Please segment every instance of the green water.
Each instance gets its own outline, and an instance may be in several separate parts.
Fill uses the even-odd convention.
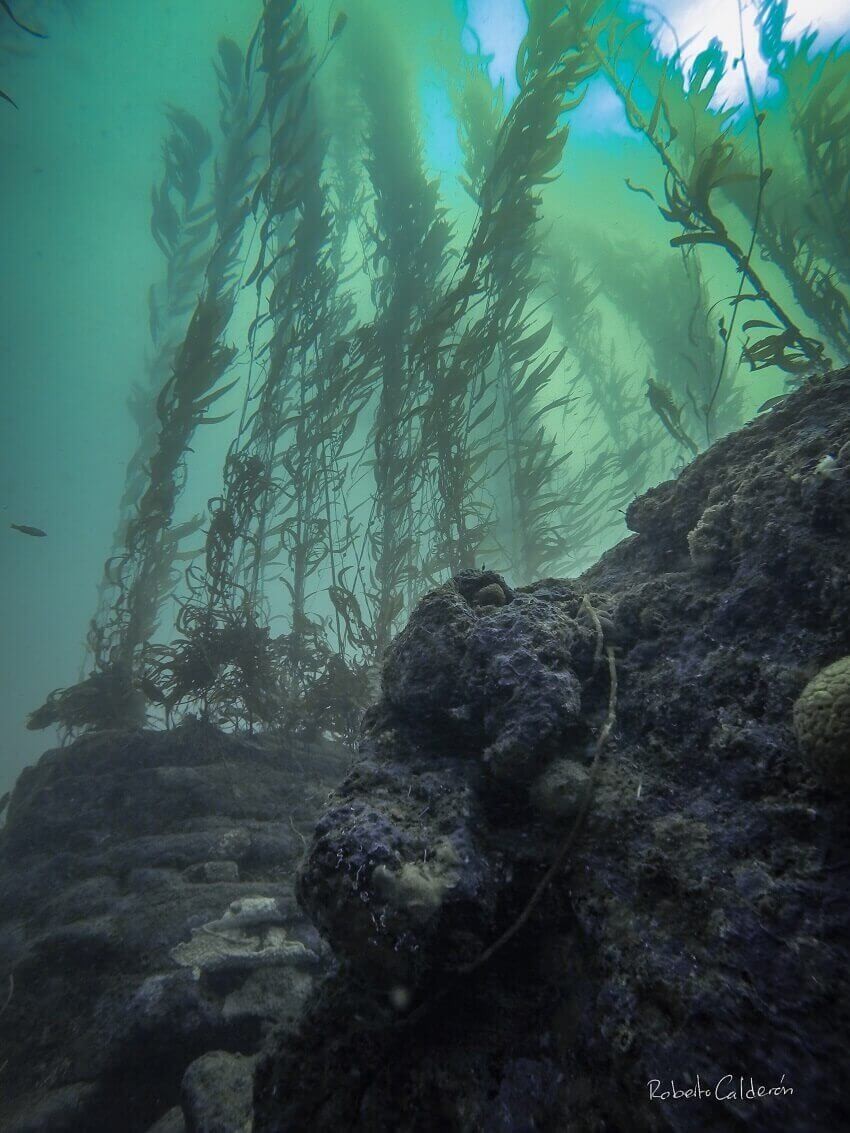
[[[196,2],[104,5],[19,2],[11,6],[23,29],[0,12],[2,106],[3,265],[2,569],[1,789],[55,737],[54,723],[99,726],[203,712],[228,726],[345,731],[370,692],[373,665],[419,594],[461,567],[488,565],[519,585],[543,574],[577,574],[624,534],[627,503],[805,378],[850,356],[850,145],[845,117],[850,85],[844,4],[807,5],[804,16],[775,4],[719,4],[710,17],[685,1],[641,7],[499,0],[326,4]],[[25,718],[50,693],[94,672],[82,695],[38,716],[49,732],[26,731]],[[41,528],[46,539],[11,529],[13,523]]]

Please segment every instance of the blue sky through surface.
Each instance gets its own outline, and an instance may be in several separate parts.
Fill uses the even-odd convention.
[[[684,56],[691,59],[714,38],[719,39],[732,57],[740,52],[738,0],[715,0],[708,6],[701,0],[658,0],[648,7],[657,14],[658,43],[665,52],[674,52],[677,38],[680,43],[692,40]],[[494,83],[504,80],[508,98],[516,94],[515,62],[518,48],[527,27],[527,15],[524,0],[468,0],[465,46],[473,50],[478,39],[484,53],[493,56],[489,71]],[[817,27],[821,41],[829,42],[850,32],[850,4],[845,0],[789,0],[789,32],[796,36],[809,25]],[[754,3],[745,1],[743,9],[744,44],[757,92],[763,90],[767,81],[766,69],[759,55]],[[598,129],[619,132],[625,124],[619,101],[602,91],[595,91],[585,110]],[[736,102],[743,92],[743,77],[740,71],[730,71],[720,86],[720,97]]]

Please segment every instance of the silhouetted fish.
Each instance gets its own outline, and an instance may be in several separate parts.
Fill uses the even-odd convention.
[[[24,534],[35,537],[46,537],[47,533],[39,528],[33,526],[14,524],[9,525],[14,529]]]

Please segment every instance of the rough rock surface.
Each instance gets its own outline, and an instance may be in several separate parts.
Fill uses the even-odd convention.
[[[796,744],[793,703],[814,673],[850,652],[850,371],[807,386],[631,505],[627,521],[633,533],[577,581],[545,580],[515,592],[494,573],[468,573],[425,597],[386,658],[382,698],[366,719],[360,757],[322,817],[299,881],[299,897],[344,964],[317,989],[298,1029],[280,1034],[260,1060],[255,1083],[255,1132],[356,1130],[383,1133],[633,1130],[810,1130],[850,1127],[850,1104],[841,1072],[850,1028],[848,985],[850,796],[818,778]],[[516,921],[574,827],[585,789],[591,804],[565,862],[521,929],[483,962],[475,962]],[[613,650],[618,686],[614,730],[593,773],[594,740],[605,718],[610,685],[598,631]],[[692,1089],[697,1077],[708,1098],[652,1098],[648,1083]],[[757,1089],[781,1086],[794,1093],[758,1096]]]
[[[296,1016],[328,952],[298,907],[292,890],[295,868],[330,785],[339,780],[348,757],[330,746],[299,754],[191,722],[171,732],[97,733],[48,754],[21,775],[12,796],[0,844],[0,1127],[9,1133],[144,1131],[162,1117],[164,1129],[183,1130],[180,1113],[166,1113],[180,1102],[181,1079],[189,1064],[210,1051],[253,1053],[271,1024]],[[196,1113],[202,1113],[203,1078],[197,1062],[188,1086]],[[198,1120],[188,1128],[224,1128]]]
[[[252,1095],[254,1058],[218,1051],[204,1055],[191,1064],[184,1074],[181,1091],[187,1133],[252,1133]]]
[[[794,727],[799,746],[815,772],[826,785],[833,785],[839,790],[846,790],[850,785],[850,657],[844,657],[829,665],[815,676],[804,689],[794,705]]]

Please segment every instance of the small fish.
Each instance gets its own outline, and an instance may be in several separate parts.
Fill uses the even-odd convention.
[[[332,51],[336,41],[342,33],[348,22],[348,17],[345,12],[341,11],[336,16],[333,26],[329,31],[327,45],[320,59],[313,70],[312,77],[315,77],[324,65]],[[328,23],[330,26],[330,10],[328,13]],[[252,280],[249,278],[248,283]]]
[[[776,408],[785,402],[789,396],[787,393],[776,396],[770,399],[765,402],[758,408],[757,412],[760,413]]]
[[[47,533],[43,530],[33,526],[16,524],[12,523],[10,527],[26,535],[36,537],[46,537]]]

